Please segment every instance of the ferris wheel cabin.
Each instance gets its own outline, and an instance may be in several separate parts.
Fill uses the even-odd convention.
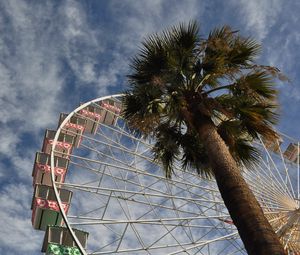
[[[81,249],[86,249],[87,240],[89,233],[82,230],[72,228],[73,232],[77,239],[77,244],[69,229],[63,219],[63,214],[67,215],[70,208],[73,192],[63,187],[70,163],[73,150],[81,146],[81,142],[86,136],[96,134],[99,127],[100,123],[106,126],[115,125],[121,110],[121,102],[112,98],[89,104],[76,112],[72,112],[72,116],[61,112],[58,123],[59,134],[56,142],[54,142],[57,130],[46,130],[43,141],[42,150],[36,153],[32,174],[34,191],[31,205],[32,215],[32,225],[34,229],[45,231],[44,241],[41,252],[48,254],[69,255],[82,254]],[[62,205],[61,209],[59,205],[52,182],[51,171],[53,171],[55,184]],[[51,152],[53,151],[54,160],[51,163]],[[78,241],[82,245],[80,249],[78,245]]]
[[[62,216],[59,209],[56,199],[53,187],[45,185],[37,184],[36,183],[32,203],[32,224],[35,229],[40,230],[46,230],[48,225],[58,225],[58,226],[62,225]],[[69,208],[72,196],[72,192],[68,190],[64,189],[58,189],[59,194],[65,211],[67,213]]]
[[[45,185],[52,186],[51,176],[50,171],[51,173],[50,160],[50,154],[47,154],[43,152],[37,152],[36,155],[32,174],[33,180],[33,185],[37,184],[41,184]],[[69,163],[68,159],[56,156],[54,156],[54,160],[55,168],[54,166],[55,176],[55,181],[60,182],[64,182],[65,176],[67,172]]]
[[[50,255],[55,254],[65,254],[80,255],[81,253],[79,249],[77,247],[75,242],[74,241],[72,236],[66,227],[54,226],[48,226],[46,230],[43,244],[42,249],[41,251],[45,253]],[[88,233],[84,231],[76,229],[73,229],[74,232],[79,241],[84,248],[86,248]]]

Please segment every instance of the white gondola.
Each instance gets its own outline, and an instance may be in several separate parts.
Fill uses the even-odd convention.
[[[72,152],[74,141],[74,136],[69,134],[60,133],[58,140],[55,147],[55,156],[61,157],[69,159],[69,157]],[[56,132],[55,130],[46,130],[45,134],[44,139],[42,150],[45,153],[50,154],[53,142]]]
[[[77,116],[86,118],[86,122],[85,131],[91,133],[91,134],[95,134],[98,128],[100,122],[101,123],[107,125],[115,125],[117,118],[121,111],[121,102],[113,100],[114,99],[108,99],[98,103],[90,104],[85,108],[81,110],[77,114]]]
[[[81,254],[74,241],[69,231],[66,227],[52,226],[48,226],[45,235],[42,250],[40,250],[48,255],[57,254],[65,255],[66,254],[79,255]],[[88,233],[84,231],[76,229],[73,229],[75,234],[82,246],[82,247],[86,248],[87,239],[88,237]]]
[[[95,106],[90,105],[80,111],[75,117],[81,117],[85,119],[86,120],[85,131],[86,132],[93,134],[97,131],[101,117],[101,110],[99,107],[95,107]]]
[[[275,140],[271,140],[263,139],[263,142],[265,146],[268,150],[273,151],[275,153],[280,153],[281,149],[280,148],[281,144],[282,146],[283,140],[280,136],[279,138]]]
[[[298,145],[295,143],[290,143],[287,148],[283,154],[285,158],[293,162],[297,163],[298,159],[299,151]]]
[[[52,187],[45,185],[36,184],[33,196],[31,210],[32,208],[32,224],[35,229],[42,230],[46,230],[48,225],[62,225],[62,216],[59,209],[56,199],[54,191]],[[68,190],[64,189],[58,189],[59,195],[63,205],[65,213],[67,213],[69,208],[72,196],[72,192]]]
[[[41,184],[45,185],[52,186],[50,171],[51,171],[50,162],[50,154],[48,154],[41,152],[37,152],[35,158],[35,162],[33,168],[32,177],[33,175],[33,185],[37,184]],[[55,178],[55,180],[60,183],[64,182],[64,181],[67,171],[69,163],[69,160],[65,158],[55,156],[54,159],[55,168],[54,166]]]
[[[78,148],[80,145],[85,128],[86,124],[86,120],[82,118],[74,116],[73,115],[70,119],[64,126],[61,130],[62,133],[69,134],[74,136],[74,143],[73,145]],[[60,116],[58,126],[59,128],[60,124],[64,121],[63,120],[69,115],[65,113],[61,113]]]
[[[121,111],[121,103],[113,100],[112,99],[108,99],[100,102],[99,103],[100,106],[103,111],[102,112],[102,120],[101,122],[107,125],[115,125],[117,118]]]

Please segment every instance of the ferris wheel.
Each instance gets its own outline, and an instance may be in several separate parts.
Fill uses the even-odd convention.
[[[227,254],[247,254],[235,227],[223,202],[215,181],[201,178],[194,172],[182,171],[179,165],[175,167],[172,179],[166,179],[160,166],[153,161],[152,148],[154,140],[146,140],[131,132],[120,115],[122,95],[116,95],[96,99],[81,105],[69,114],[61,113],[57,130],[46,130],[42,151],[37,152],[33,170],[33,179],[34,191],[32,203],[32,223],[34,228],[46,232],[42,249],[46,254],[188,254]],[[258,141],[257,145],[263,152],[258,166],[254,169],[243,169],[244,176],[259,202],[267,218],[280,238],[289,255],[300,253],[299,165],[299,143],[283,135],[278,141]]]

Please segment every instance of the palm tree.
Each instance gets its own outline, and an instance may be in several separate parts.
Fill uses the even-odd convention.
[[[183,169],[194,170],[201,175],[215,178],[222,197],[234,223],[237,228],[248,254],[255,255],[265,254],[272,255],[285,254],[284,250],[253,194],[242,177],[241,170],[243,165],[252,166],[256,164],[259,152],[251,145],[251,141],[260,137],[270,140],[278,138],[272,127],[276,122],[277,118],[276,89],[274,89],[274,75],[278,75],[278,70],[272,67],[255,64],[254,60],[260,50],[260,46],[251,38],[243,38],[235,31],[226,26],[213,30],[206,39],[200,38],[198,26],[194,21],[190,23],[172,27],[161,34],[154,34],[145,40],[137,56],[132,59],[131,66],[132,71],[128,76],[130,88],[125,94],[123,115],[131,128],[142,135],[155,137],[156,141],[154,148],[155,159],[162,163],[167,178],[171,178],[174,161],[181,162]]]

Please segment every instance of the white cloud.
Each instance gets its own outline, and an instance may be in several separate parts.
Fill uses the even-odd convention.
[[[282,0],[274,0],[266,1],[254,0],[250,1],[244,0],[239,1],[237,0],[232,0],[231,3],[233,7],[237,7],[237,11],[238,11],[242,20],[241,21],[246,27],[246,28],[255,33],[256,37],[260,40],[263,40],[267,35],[274,24],[280,15],[280,11],[282,10],[282,5],[286,3]]]
[[[60,14],[64,17],[62,21],[65,26],[60,28],[63,36],[62,41],[64,53],[72,70],[75,74],[78,80],[85,83],[97,83],[98,76],[95,71],[97,62],[96,58],[103,50],[101,35],[101,25],[95,29],[91,28],[88,23],[85,11],[79,2],[69,0],[62,6]]]
[[[295,67],[298,56],[297,49],[300,39],[298,31],[298,11],[288,10],[294,25],[294,31],[289,30],[289,22],[287,18],[278,31],[280,35],[270,35],[277,29],[278,19],[283,19],[282,14],[283,0],[258,1],[241,1],[231,0],[232,9],[228,7],[229,12],[224,14],[222,10],[206,10],[207,1],[167,1],[163,0],[149,1],[107,1],[107,20],[101,18],[102,10],[98,9],[99,13],[94,14],[84,2],[68,0],[59,3],[51,1],[30,3],[25,1],[3,0],[0,4],[0,123],[2,123],[0,141],[0,153],[7,157],[11,165],[0,164],[1,170],[0,177],[3,184],[0,199],[1,203],[0,224],[6,228],[0,233],[0,253],[5,254],[9,248],[9,254],[32,254],[40,250],[43,233],[35,231],[31,227],[29,206],[31,195],[31,172],[35,151],[31,150],[34,145],[25,145],[27,133],[40,143],[35,147],[40,149],[43,138],[41,134],[45,128],[56,126],[59,112],[72,107],[88,96],[95,97],[107,95],[111,88],[115,89],[126,84],[124,76],[128,70],[129,58],[135,54],[143,38],[152,33],[161,31],[165,28],[182,21],[201,18],[206,26],[215,26],[215,24],[205,24],[207,16],[211,20],[218,14],[231,16],[238,12],[241,23],[235,25],[234,28],[240,28],[243,33],[252,32],[257,39],[267,42],[264,46],[267,52],[266,60],[275,65],[279,62],[290,70],[294,69],[295,77],[297,71]],[[293,87],[290,97],[300,101],[298,89]],[[98,15],[99,24],[92,24],[90,15]],[[131,214],[136,217],[144,208],[139,208]],[[147,229],[150,240],[156,234]],[[94,93],[82,96],[81,93],[90,90]],[[76,97],[79,102],[71,102],[69,97]],[[14,178],[23,182],[13,184]],[[160,185],[156,184],[158,190],[165,184]],[[280,50],[273,54],[276,48]]]
[[[0,137],[0,152],[5,155],[10,155],[10,153],[14,153],[16,149],[17,145],[18,141],[19,143],[19,139],[18,137],[11,129],[7,128],[3,128],[2,131],[2,132],[6,134]]]
[[[109,9],[113,17],[118,17],[115,19],[111,19],[115,27],[114,31],[103,30],[105,34],[107,32],[108,41],[114,43],[112,44],[116,47],[112,49],[108,45],[107,51],[110,55],[109,63],[107,66],[103,66],[98,81],[98,87],[101,88],[114,85],[121,80],[121,84],[118,85],[127,86],[125,76],[128,72],[130,58],[132,58],[140,46],[142,41],[149,35],[160,31],[172,25],[177,24],[180,22],[187,22],[193,19],[200,15],[204,12],[204,2],[195,0],[187,1],[177,1],[172,2],[172,8],[170,8],[170,2],[160,0],[150,1],[136,1],[128,0],[124,1],[109,1]]]
[[[1,61],[0,66],[0,121],[4,124],[12,123],[6,131],[14,132],[15,136],[8,135],[4,137],[6,142],[10,138],[16,139],[24,132],[38,133],[43,128],[56,126],[59,111],[64,109],[66,105],[74,103],[65,101],[62,94],[66,86],[73,86],[66,83],[67,74],[63,73],[64,67],[61,60],[65,58],[76,76],[76,80],[85,83],[96,82],[100,79],[95,71],[95,57],[100,51],[99,43],[94,32],[87,23],[84,13],[76,2],[66,1],[58,13],[53,4],[49,3],[32,6],[25,2],[11,1],[4,1],[0,16],[2,20],[6,19],[6,26],[0,26],[1,33],[0,40],[0,57]],[[5,149],[6,143],[1,146],[0,152],[7,153],[1,149]]]
[[[32,228],[30,220],[30,197],[32,196],[31,189],[25,185],[19,184],[12,184],[6,186],[5,190],[2,190],[0,194],[0,202],[2,210],[0,212],[0,224],[2,227],[0,238],[1,247],[3,250],[3,254],[7,254],[7,249],[11,252],[8,254],[19,254],[23,253],[32,254],[32,251],[40,249],[42,241],[43,236],[43,232],[35,231]]]
[[[118,1],[111,1],[111,8],[113,13],[119,17],[117,21],[123,32],[120,33],[117,37],[121,45],[132,53],[136,51],[138,46],[140,46],[140,42],[148,35],[161,31],[163,29],[180,22],[187,22],[199,16],[201,16],[204,11],[204,1],[174,1],[170,9],[170,2],[160,0],[154,1],[132,1],[128,0],[121,3]]]
[[[0,56],[4,64],[0,65],[1,93],[0,105],[2,106],[0,111],[3,116],[1,120],[5,123],[15,121],[18,123],[22,123],[22,127],[15,127],[15,129],[29,130],[33,131],[43,127],[53,121],[52,111],[56,109],[56,105],[51,98],[56,98],[63,84],[59,74],[59,63],[53,53],[51,45],[44,43],[50,38],[45,38],[42,29],[36,22],[44,13],[37,10],[33,14],[33,10],[23,2],[22,3],[11,1],[5,3],[5,9],[8,14],[7,18],[10,22],[9,33],[6,31],[1,31],[5,39],[4,47],[6,51],[2,51]],[[47,114],[47,118],[40,120],[39,117]],[[11,52],[9,58],[6,57],[7,50]],[[32,16],[27,15],[32,12]]]
[[[41,248],[43,232],[34,231],[31,226],[30,219],[30,199],[32,195],[31,174],[35,152],[31,149],[33,145],[26,145],[27,141],[25,136],[38,137],[39,142],[37,149],[41,147],[43,129],[56,126],[59,112],[64,110],[67,105],[76,104],[65,99],[62,94],[69,84],[65,81],[68,76],[65,72],[63,60],[71,67],[71,71],[76,75],[75,79],[79,84],[99,81],[95,70],[95,56],[99,53],[101,48],[96,37],[99,30],[95,33],[91,29],[81,8],[76,2],[70,1],[65,2],[58,10],[54,2],[31,4],[24,1],[14,1],[1,1],[0,16],[0,119],[1,126],[0,147],[0,156],[9,161],[9,165],[1,164],[1,180],[2,184],[0,224],[4,227],[0,234],[1,253],[20,254],[33,254]],[[23,184],[8,184],[17,181],[23,181]]]

